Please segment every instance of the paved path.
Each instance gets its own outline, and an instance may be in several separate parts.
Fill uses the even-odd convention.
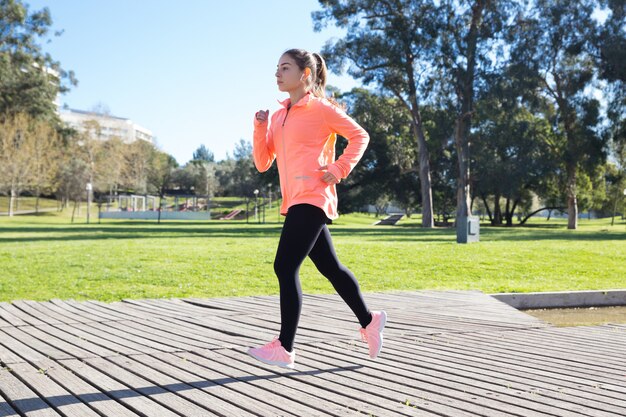
[[[384,349],[377,361],[369,361],[350,312],[337,296],[306,295],[297,345],[297,371],[289,371],[263,365],[245,355],[246,347],[268,341],[278,332],[278,297],[170,300],[131,300],[115,303],[61,301],[0,303],[0,416],[100,416],[123,417],[324,415],[431,416],[626,416],[626,325],[568,328],[554,328],[479,292],[421,292],[365,294],[371,308],[385,308],[389,316]]]

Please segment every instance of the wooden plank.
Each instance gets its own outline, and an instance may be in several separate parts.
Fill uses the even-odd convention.
[[[133,354],[140,353],[140,351],[129,347],[125,340],[94,329],[87,324],[81,324],[79,329],[76,325],[72,326],[68,325],[64,325],[56,326],[60,331],[65,332],[69,335],[79,338],[95,346],[114,352],[114,354]]]
[[[619,393],[613,394],[609,391],[603,389],[599,395],[597,388],[590,386],[588,391],[584,387],[585,381],[575,378],[570,381],[561,378],[552,374],[549,365],[543,371],[529,372],[523,360],[518,361],[509,357],[502,360],[493,357],[489,352],[481,349],[477,355],[465,349],[465,344],[455,345],[441,341],[431,342],[425,341],[418,345],[393,341],[388,341],[386,351],[392,349],[394,358],[415,359],[420,366],[466,376],[470,378],[481,379],[494,382],[512,389],[518,388],[517,384],[530,386],[532,390],[547,397],[554,396],[576,402],[577,398],[587,399],[595,401],[609,403],[618,407],[626,407],[626,396]]]
[[[188,353],[178,353],[177,356],[185,359],[189,370],[201,377],[223,384],[236,391],[243,397],[253,399],[257,403],[257,407],[264,409],[263,415],[293,415],[298,416],[323,415],[318,409],[301,404],[294,399],[286,396],[279,387],[270,380],[281,376],[273,374],[261,376],[252,376],[231,367],[220,366],[214,359],[217,354],[212,351],[205,351],[202,356]]]
[[[28,326],[24,326],[19,329],[25,333],[41,342],[43,344],[53,346],[67,355],[63,357],[53,357],[54,359],[71,357],[78,358],[94,357],[94,353],[85,350],[63,339],[56,337],[49,333],[42,331],[42,329],[51,328],[53,326],[44,326],[38,327]]]
[[[231,366],[248,374],[264,378],[281,386],[275,390],[283,393],[291,398],[296,398],[300,401],[321,406],[333,415],[352,415],[356,412],[365,413],[369,415],[388,415],[391,411],[392,415],[405,414],[411,415],[414,410],[398,406],[398,404],[377,397],[376,404],[354,399],[318,387],[293,378],[282,378],[279,373],[268,376],[268,371],[258,367],[258,363],[251,358],[243,356],[243,354],[234,350],[221,350],[215,352],[218,356],[211,356],[212,362],[219,362],[225,366]],[[333,370],[323,370],[318,372],[350,372],[348,368]],[[433,415],[420,408],[420,415]],[[315,376],[315,371],[309,373]]]
[[[32,417],[57,417],[61,416],[35,393],[5,368],[0,368],[0,391],[12,407],[19,412],[21,416]]]
[[[424,394],[429,397],[430,401],[445,405],[453,401],[457,407],[470,412],[492,416],[500,415],[505,416],[513,415],[526,417],[543,415],[542,411],[535,408],[532,403],[503,392],[496,393],[497,399],[492,394],[492,390],[477,386],[470,381],[464,384],[457,378],[442,379],[421,373],[419,369],[409,369],[400,364],[397,368],[395,362],[382,360],[370,361],[364,353],[356,354],[345,349],[343,354],[336,350],[329,354],[324,351],[310,351],[306,349],[300,349],[300,358],[299,362],[312,367],[320,367],[330,365],[341,367],[351,365],[361,365],[355,371],[346,378],[342,383],[348,386],[356,386],[384,388],[401,401],[402,395],[415,400]],[[339,382],[339,376],[331,376]],[[558,414],[554,415],[574,415],[574,414]]]
[[[128,316],[114,311],[93,302],[79,302],[71,300],[64,300],[64,308],[70,308],[75,310],[84,317],[92,320],[98,322],[122,320],[129,320]],[[59,305],[59,302],[55,302]]]
[[[602,357],[586,351],[577,351],[573,348],[570,350],[557,345],[551,346],[543,344],[538,341],[532,340],[536,343],[529,342],[530,336],[523,340],[510,340],[512,335],[507,334],[505,338],[492,335],[483,334],[479,339],[489,346],[493,346],[494,349],[499,348],[508,354],[517,354],[532,356],[533,359],[541,363],[545,361],[551,362],[566,369],[570,368],[573,366],[584,369],[589,373],[593,373],[607,377],[620,378],[620,365],[613,363],[618,369],[611,368],[607,369],[606,366],[597,365],[606,362]],[[468,340],[476,341],[476,335],[472,334],[467,336]]]
[[[14,364],[15,363],[23,362],[24,360],[2,344],[2,340],[0,340],[0,365]]]
[[[88,405],[102,416],[129,417],[138,417],[140,416],[126,407],[76,375],[57,363],[47,359],[36,364],[46,370],[46,374],[54,381],[83,402]]]
[[[122,351],[132,350],[136,353],[151,353],[157,351],[174,351],[177,350],[168,346],[135,336],[119,329],[118,324],[123,322],[96,322],[88,324],[76,324],[71,327],[79,329],[110,341],[119,345],[123,346]]]
[[[198,346],[183,341],[179,338],[157,330],[148,328],[140,323],[130,321],[125,322],[117,322],[112,326],[111,331],[115,331],[127,335],[128,339],[140,344],[151,347],[157,350],[164,351],[191,350]]]
[[[77,322],[82,323],[86,323],[94,320],[91,318],[86,318],[81,314],[74,309],[64,308],[58,304],[50,301],[48,302],[41,302],[25,301],[41,312],[43,314],[54,314],[56,318],[60,321],[64,323],[73,323]]]
[[[208,404],[204,404],[204,401],[200,402],[201,405],[207,405],[213,410],[227,416],[267,415],[268,411],[267,407],[263,404],[259,405],[256,400],[249,398],[242,400],[242,396],[235,390],[229,388],[229,381],[218,380],[214,380],[196,375],[194,365],[170,353],[160,353],[154,356],[146,355],[137,355],[132,358],[161,372],[210,396],[208,400]]]
[[[264,401],[268,401],[278,409],[297,415],[344,415],[346,411],[344,405],[326,401],[326,397],[320,396],[313,392],[312,387],[308,386],[306,390],[295,390],[278,383],[282,375],[264,372],[263,374],[252,375],[246,370],[239,369],[239,361],[227,361],[223,363],[219,361],[220,356],[223,360],[225,358],[215,351],[207,351],[194,355],[188,354],[181,354],[187,359],[197,364],[203,364],[213,371],[242,382],[237,385],[243,385],[249,396],[255,397]],[[288,372],[282,376],[289,376]]]
[[[561,381],[566,381],[592,387],[597,383],[591,380],[589,373],[573,370],[571,365],[566,361],[557,362],[549,361],[544,357],[540,357],[524,352],[510,352],[505,349],[499,349],[493,344],[485,343],[478,346],[475,341],[466,339],[472,336],[468,334],[461,337],[454,335],[448,335],[431,341],[432,347],[428,347],[429,340],[414,344],[403,343],[405,351],[409,354],[417,352],[422,354],[429,349],[436,355],[440,352],[445,356],[445,352],[453,351],[473,361],[484,360],[508,371],[512,369],[517,370],[529,378],[542,378],[546,377]]]
[[[11,365],[12,373],[19,376],[20,380],[25,382],[31,390],[37,393],[38,396],[45,399],[56,411],[66,417],[98,417],[98,414],[91,409],[80,400],[57,384],[46,375],[46,370],[42,368],[37,369],[29,364],[23,363]]]
[[[121,382],[133,390],[152,400],[171,411],[173,415],[178,414],[187,417],[201,417],[215,415],[204,408],[199,406],[181,396],[177,395],[177,391],[185,388],[176,383],[170,385],[168,390],[158,384],[157,382],[148,380],[150,377],[163,380],[163,377],[156,376],[157,372],[151,371],[147,368],[136,364],[132,359],[116,357],[109,360],[101,358],[91,358],[86,360],[87,363],[99,371]],[[113,362],[113,360],[125,363],[132,371],[127,370]],[[141,370],[147,372],[146,376]],[[136,368],[132,368],[134,364]]]
[[[178,319],[172,318],[159,318],[161,319],[151,321],[157,325],[160,323],[166,323],[180,329],[185,332],[190,332],[195,333],[204,338],[214,340],[218,343],[222,343],[224,347],[231,345],[240,345],[248,339],[233,335],[229,332],[215,330],[199,323],[193,318],[182,318]]]
[[[184,302],[179,299],[142,299],[142,303],[149,306],[154,306],[157,308],[166,310],[175,313],[177,317],[182,315],[195,317],[205,315],[213,315],[213,312],[201,307]]]
[[[134,328],[143,332],[147,332],[159,340],[171,341],[179,347],[183,349],[192,350],[195,348],[214,348],[225,347],[229,345],[215,338],[207,338],[204,334],[199,332],[195,333],[191,333],[180,327],[176,327],[161,319],[149,320],[139,322],[126,322],[125,325]]]
[[[5,333],[5,330],[11,332],[17,329],[15,328],[5,328],[0,330],[0,344],[2,345],[10,351],[14,353],[13,355],[7,354],[7,357],[2,357],[2,362],[5,364],[9,364],[21,362],[25,360],[32,361],[40,360],[45,358],[45,356],[35,350],[20,340],[16,339],[9,333]],[[16,355],[20,359],[16,361]]]
[[[22,357],[29,360],[34,361],[41,359],[41,355],[56,359],[67,359],[72,356],[55,347],[32,336],[18,328],[3,328],[0,332],[0,334],[4,333],[14,340],[21,342],[22,344],[31,348],[30,351],[23,351],[20,349],[14,349],[7,343],[11,343],[10,339],[6,344],[4,340],[1,343],[15,352],[19,352]],[[30,354],[33,349],[38,353],[32,356]]]
[[[101,392],[106,392],[108,395],[140,415],[166,417],[180,417],[180,414],[176,414],[156,401],[149,395],[144,395],[135,389],[111,377],[87,364],[74,359],[60,361],[60,364],[82,378],[87,380]],[[148,389],[148,385],[141,388]],[[158,389],[155,394],[158,396]]]
[[[31,324],[32,325],[38,325],[45,324],[40,320],[32,317],[26,314],[13,305],[9,303],[5,302],[0,302],[0,316],[4,319],[10,323],[15,326],[19,326]]]
[[[183,357],[178,357],[172,359],[173,355],[157,354],[155,357],[175,366],[184,366],[184,369],[202,380],[209,381],[217,386],[233,391],[237,394],[236,398],[246,398],[245,404],[246,408],[255,413],[261,415],[279,415],[294,416],[298,414],[291,413],[284,405],[281,405],[282,398],[277,398],[277,395],[253,386],[247,383],[247,377],[241,380],[214,370],[213,365],[211,361],[193,361]],[[177,353],[177,355],[185,355],[188,353]]]
[[[13,417],[18,416],[18,414],[0,395],[0,417]]]
[[[410,400],[410,396],[391,391],[383,387],[372,385],[367,386],[341,376],[342,373],[351,373],[360,367],[350,364],[345,367],[311,367],[300,361],[297,364],[297,372],[291,372],[286,374],[295,386],[304,386],[307,391],[323,399],[327,398],[338,401],[343,401],[348,409],[356,412],[379,416],[414,415],[430,415],[432,408],[428,410],[428,405],[432,405],[431,399],[423,397],[424,402],[420,404]],[[243,353],[232,350],[219,351],[230,359],[256,369],[259,372],[282,372],[276,370],[277,368],[263,364]],[[461,417],[474,415],[460,409],[448,408],[454,411],[451,415]],[[441,408],[435,405],[435,409]]]
[[[13,304],[20,303],[24,306],[28,306],[30,309],[30,313],[34,315],[43,321],[48,321],[44,319],[49,319],[55,321],[48,324],[69,323],[73,323],[77,322],[76,318],[70,316],[66,313],[64,314],[59,312],[55,309],[53,304],[45,302],[38,302],[27,300],[21,300],[19,301],[14,301]]]
[[[110,360],[120,367],[139,375],[148,380],[152,383],[189,401],[202,407],[203,408],[202,415],[238,415],[247,414],[243,409],[233,407],[229,404],[222,401],[217,402],[217,398],[212,396],[205,391],[200,390],[178,379],[173,378],[160,370],[158,364],[155,364],[155,359],[147,355],[139,355],[130,357],[122,357],[110,358]]]
[[[394,352],[393,359],[400,369],[407,368],[401,373],[406,377],[420,381],[420,387],[424,382],[423,378],[430,378],[434,381],[443,381],[447,387],[455,387],[471,393],[478,389],[498,396],[499,400],[509,398],[508,402],[541,412],[559,414],[559,409],[563,412],[578,413],[583,409],[597,409],[595,416],[612,416],[615,410],[609,410],[607,406],[591,399],[580,398],[578,390],[570,395],[560,390],[556,390],[549,386],[539,387],[530,380],[510,378],[507,367],[501,367],[500,374],[494,373],[490,375],[477,367],[471,367],[466,371],[462,368],[465,362],[447,358],[440,360],[427,358],[418,350],[401,355]],[[345,353],[346,360],[363,360],[362,355],[342,349],[329,346],[333,358]],[[539,397],[550,402],[548,407],[541,404],[532,404]]]
[[[22,327],[21,329],[32,335],[32,330],[40,332],[39,340],[54,341],[66,344],[76,348],[81,349],[77,352],[85,352],[78,354],[86,356],[73,355],[76,357],[107,356],[118,354],[115,350],[109,349],[93,342],[83,337],[78,336],[65,330],[60,329],[54,326],[41,326],[36,328],[32,327]],[[102,339],[96,338],[96,342],[102,342]],[[67,347],[66,352],[75,349]]]
[[[109,304],[93,300],[91,300],[84,303],[85,307],[92,309],[108,314],[112,321],[135,319],[148,319],[153,317],[152,315],[129,308],[122,303],[118,302]]]
[[[43,314],[25,301],[23,300],[16,300],[12,302],[13,306],[20,310],[26,315],[32,318],[40,321],[45,324],[59,324],[63,323],[62,321],[50,316]],[[29,324],[36,325],[42,325],[40,324],[36,324],[31,321]]]

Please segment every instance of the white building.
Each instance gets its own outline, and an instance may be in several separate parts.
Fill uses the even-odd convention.
[[[113,137],[117,137],[126,143],[131,143],[137,140],[143,140],[154,144],[153,135],[151,131],[139,125],[128,119],[113,116],[78,110],[59,109],[59,113],[60,119],[70,127],[84,133],[91,122],[97,122],[99,127],[98,139],[107,140]]]

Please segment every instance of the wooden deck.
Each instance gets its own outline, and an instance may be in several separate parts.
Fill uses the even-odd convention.
[[[365,345],[358,340],[357,323],[338,296],[305,295],[302,321],[296,341],[296,372],[259,364],[244,353],[249,346],[267,342],[278,333],[278,297],[169,300],[131,300],[115,303],[61,301],[0,303],[0,416],[105,416],[118,417],[327,415],[426,416],[626,416],[626,325],[568,328],[554,328],[479,292],[425,292],[365,294],[371,309],[385,309],[389,316],[383,351],[377,361],[368,360]]]

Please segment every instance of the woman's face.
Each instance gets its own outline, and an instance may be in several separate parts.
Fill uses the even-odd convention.
[[[280,91],[285,92],[289,92],[305,86],[305,71],[301,70],[300,69],[293,58],[289,54],[284,54],[280,57],[275,75],[277,79],[277,84]]]

